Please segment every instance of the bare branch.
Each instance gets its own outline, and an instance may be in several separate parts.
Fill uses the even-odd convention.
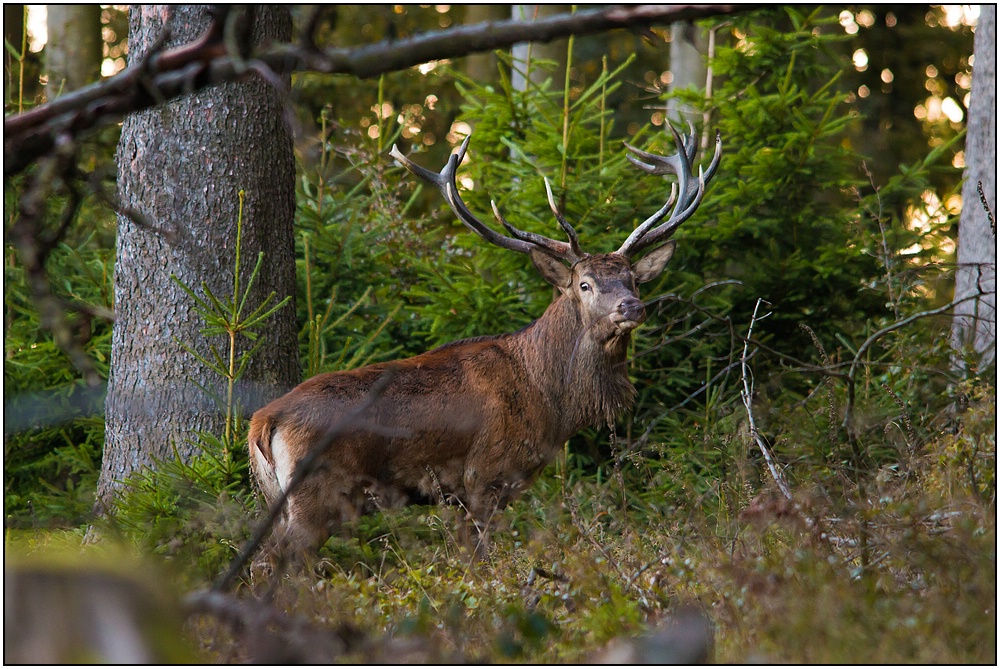
[[[916,313],[908,317],[895,322],[873,333],[858,349],[851,363],[846,377],[847,395],[847,402],[844,413],[843,425],[849,440],[853,445],[856,439],[853,422],[855,395],[855,383],[857,372],[864,356],[871,347],[889,333],[902,328],[917,320],[950,312],[962,303],[980,298],[985,293],[980,285],[979,291],[934,309]]]
[[[315,40],[316,33],[319,27],[319,22],[326,10],[327,5],[315,5],[311,9],[305,20],[303,21],[299,39],[303,47],[314,53],[321,53],[321,49],[316,45]]]
[[[357,47],[317,50],[312,43],[271,45],[249,55],[228,53],[225,34],[225,7],[202,36],[188,45],[152,54],[117,75],[30,110],[4,119],[4,176],[18,174],[51,150],[60,131],[75,135],[119,121],[126,114],[147,109],[168,100],[224,82],[237,80],[248,74],[245,62],[256,59],[281,76],[300,71],[353,75],[365,79],[428,62],[502,48],[526,41],[546,42],[573,34],[584,35],[615,29],[644,27],[751,10],[754,5],[634,5],[583,10],[532,22],[511,20],[483,23],[421,34],[413,37]],[[260,65],[252,70],[266,72]]]
[[[741,395],[746,411],[751,435],[757,444],[775,481],[783,495],[788,499],[792,500],[791,492],[782,472],[778,469],[771,451],[757,429],[752,410],[752,403],[753,389],[747,364],[749,341],[752,336],[753,328],[757,321],[767,317],[770,313],[758,317],[759,307],[766,301],[758,297],[753,313],[744,346],[743,355],[741,359],[742,365],[742,375],[743,389]]]
[[[240,661],[255,664],[283,663],[328,664],[335,662],[366,638],[348,626],[330,628],[316,624],[299,614],[285,612],[270,602],[257,599],[244,599],[215,590],[199,590],[187,594],[182,601],[183,611],[188,615],[209,615],[229,626],[238,641]]]
[[[161,228],[148,219],[144,214],[136,209],[123,205],[117,195],[107,191],[102,184],[100,171],[96,171],[88,175],[87,183],[94,195],[117,214],[127,219],[137,226],[141,227],[161,236],[169,243],[175,243],[179,237],[175,228],[167,229]]]

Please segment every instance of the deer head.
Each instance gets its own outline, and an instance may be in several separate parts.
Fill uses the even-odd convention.
[[[628,334],[645,320],[645,305],[640,301],[637,285],[657,278],[673,255],[676,244],[669,239],[679,226],[692,215],[700,204],[707,184],[717,169],[721,156],[721,138],[717,133],[715,154],[707,171],[700,170],[697,179],[691,172],[697,149],[694,127],[689,125],[690,135],[682,135],[668,123],[679,151],[671,156],[659,156],[625,145],[632,154],[627,159],[645,172],[655,175],[674,174],[677,178],[666,203],[632,232],[616,252],[590,255],[582,250],[577,232],[557,208],[548,179],[545,183],[549,206],[569,241],[563,242],[517,228],[502,215],[495,202],[491,201],[494,216],[510,236],[500,234],[477,218],[460,197],[456,183],[456,170],[463,160],[471,138],[467,137],[440,172],[435,173],[412,162],[393,145],[390,155],[410,172],[438,188],[457,217],[472,231],[494,245],[528,255],[542,277],[559,291],[563,297],[578,305],[585,324],[596,329],[591,335],[603,340],[618,339]],[[640,252],[646,252],[640,259],[633,261]]]

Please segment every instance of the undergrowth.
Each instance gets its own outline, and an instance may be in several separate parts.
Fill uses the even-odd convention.
[[[550,467],[528,494],[507,509],[488,559],[477,564],[460,539],[460,510],[448,507],[419,507],[366,517],[350,528],[349,538],[331,538],[311,572],[286,577],[270,592],[275,605],[325,626],[349,625],[360,639],[404,639],[417,661],[497,661],[574,663],[592,661],[614,638],[637,635],[685,605],[699,608],[715,625],[717,662],[844,663],[988,663],[994,661],[996,645],[996,506],[979,500],[962,461],[949,457],[959,440],[991,438],[990,400],[972,402],[953,432],[928,445],[912,476],[928,484],[903,490],[898,482],[884,482],[866,518],[875,559],[861,571],[855,541],[857,516],[839,506],[821,485],[803,486],[787,501],[771,487],[729,485],[734,514],[711,512],[712,504],[675,505],[652,496],[622,510],[618,484],[575,468],[571,460],[564,468]],[[220,625],[210,635],[215,660],[242,660],[239,643]],[[379,660],[368,645],[360,643],[341,658],[347,662]],[[269,589],[259,583],[251,588],[260,595]],[[821,528],[812,527],[807,518],[820,518]]]

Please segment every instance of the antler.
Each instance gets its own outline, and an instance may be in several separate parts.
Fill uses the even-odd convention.
[[[477,218],[468,208],[460,197],[456,183],[456,171],[466,152],[471,136],[465,139],[457,153],[451,155],[440,173],[435,173],[416,164],[404,157],[394,144],[390,154],[397,162],[417,177],[438,188],[457,217],[471,230],[487,241],[499,247],[527,254],[534,249],[541,249],[549,254],[573,263],[587,256],[580,248],[576,232],[556,208],[547,180],[546,185],[550,206],[558,221],[569,237],[569,243],[551,239],[538,234],[518,229],[507,221],[500,213],[495,203],[491,199],[491,204],[495,217],[513,237],[508,237],[498,233]]]
[[[646,172],[653,175],[675,174],[679,180],[671,186],[671,194],[666,204],[635,229],[616,252],[629,258],[644,248],[665,242],[685,220],[691,216],[700,204],[707,184],[714,175],[720,161],[722,148],[721,135],[717,132],[715,155],[706,173],[699,168],[699,176],[696,182],[691,171],[697,149],[693,124],[689,124],[690,135],[682,135],[668,122],[678,148],[678,153],[668,156],[660,156],[637,149],[625,143],[626,148],[638,156],[629,155],[628,159],[635,165]],[[660,223],[672,206],[673,210],[666,222]]]

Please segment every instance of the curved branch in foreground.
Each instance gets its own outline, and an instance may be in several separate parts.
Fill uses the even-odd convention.
[[[638,5],[590,9],[534,21],[504,20],[424,33],[409,38],[356,47],[318,50],[311,44],[273,44],[249,56],[280,74],[309,71],[369,78],[428,62],[506,47],[523,42],[545,42],[571,35],[582,35],[623,28],[638,28],[746,11],[756,6],[732,4],[726,5]],[[58,133],[78,134],[116,122],[129,113],[144,110],[195,91],[248,76],[245,64],[228,55],[217,21],[202,37],[189,44],[159,53],[145,62],[136,63],[115,76],[56,99],[22,114],[8,116],[4,121],[4,178],[18,174],[52,150]]]

